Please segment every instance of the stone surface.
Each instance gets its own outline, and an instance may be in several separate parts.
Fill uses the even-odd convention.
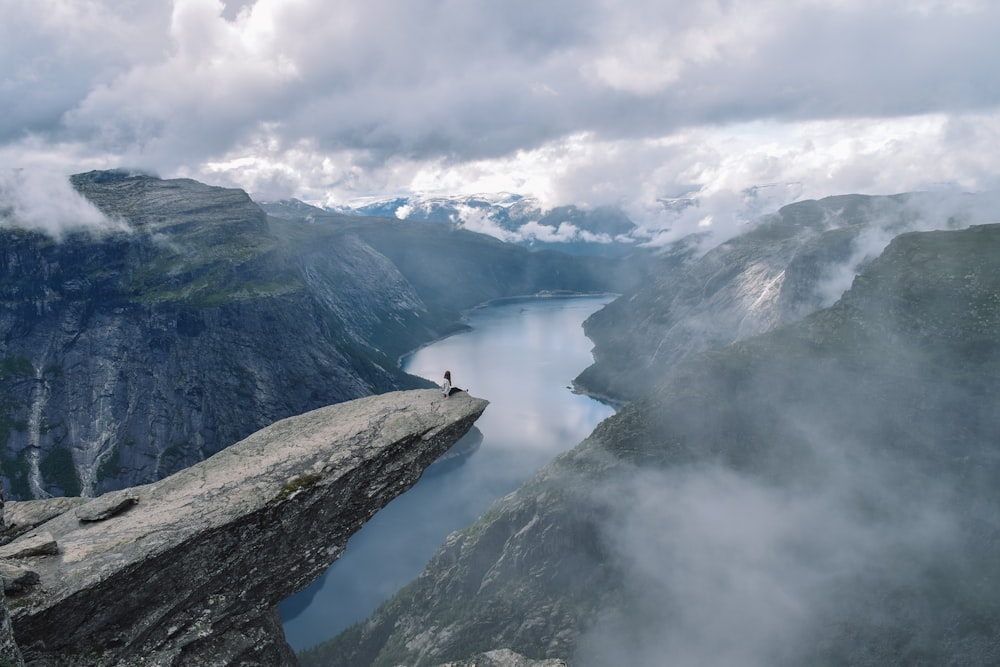
[[[56,497],[27,501],[7,501],[4,506],[4,524],[3,543],[8,542],[12,539],[61,514],[90,501],[92,499],[77,497]]]
[[[59,555],[30,558],[25,561],[40,575],[40,584],[10,602],[14,632],[28,665],[192,665],[295,664],[273,612],[276,605],[320,575],[342,552],[349,536],[385,504],[412,485],[428,465],[464,435],[488,404],[467,394],[445,401],[437,390],[416,390],[379,395],[331,406],[279,421],[200,463],[161,481],[127,490],[139,502],[128,511],[99,522],[81,522],[74,511],[66,511],[36,529],[58,540]],[[11,552],[34,540],[32,532],[3,547]]]
[[[1,547],[0,548],[0,559],[18,559],[58,554],[58,545],[52,534],[47,531],[40,531],[31,533]]]
[[[29,568],[12,561],[4,560],[0,560],[0,577],[3,581],[3,588],[5,593],[9,595],[15,595],[25,592],[40,581],[37,572]]]
[[[0,665],[5,665],[5,667],[24,667],[24,662],[19,648],[14,640],[10,620],[10,616],[7,608],[6,601],[2,592],[0,592]]]
[[[102,521],[126,511],[139,502],[139,497],[127,489],[119,492],[110,492],[80,506],[75,509],[74,513],[80,521],[89,522]]]
[[[474,656],[468,659],[460,661],[444,663],[436,667],[569,667],[569,663],[560,659],[552,659],[534,660],[507,649],[499,649]]]

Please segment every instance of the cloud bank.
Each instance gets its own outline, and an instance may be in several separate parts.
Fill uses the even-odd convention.
[[[43,170],[0,169],[0,227],[13,227],[42,232],[57,238],[70,231],[125,231],[129,228],[124,222],[110,219],[85,198],[74,190],[66,177],[56,173]]]
[[[943,186],[969,190],[993,189],[997,184],[1000,124],[1000,81],[992,70],[1000,55],[1000,6],[985,0],[781,2],[774,0],[692,3],[670,0],[456,3],[449,0],[345,0],[334,7],[316,0],[125,2],[121,0],[1,0],[0,55],[6,63],[0,81],[6,112],[0,122],[0,164],[45,167],[65,173],[125,165],[244,188],[260,199],[295,197],[334,204],[364,196],[417,192],[459,193],[509,191],[540,197],[546,204],[623,205],[649,230],[670,236],[729,224],[750,212],[739,207],[744,192],[762,185],[781,183],[788,198],[816,197],[847,192],[879,194]],[[665,215],[660,200],[695,195],[701,208],[684,217]]]
[[[930,478],[917,496],[917,481],[893,471],[887,462],[868,459],[832,466],[833,474],[814,488],[784,488],[714,465],[684,467],[668,471],[638,471],[603,490],[619,513],[605,523],[609,541],[618,547],[615,564],[624,574],[628,606],[608,612],[586,635],[576,658],[585,667],[616,664],[711,665],[769,666],[813,663],[809,657],[831,628],[863,606],[866,585],[895,582],[904,587],[924,571],[915,554],[926,560],[956,558],[962,549],[952,510]]]

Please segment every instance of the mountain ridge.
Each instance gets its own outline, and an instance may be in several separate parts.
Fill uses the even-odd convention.
[[[280,215],[293,211],[318,219],[339,215],[394,219],[444,224],[489,235],[504,241],[535,249],[554,249],[572,254],[618,256],[633,252],[644,239],[633,237],[638,228],[620,208],[611,205],[588,208],[566,205],[545,209],[538,199],[512,193],[495,193],[463,196],[440,196],[410,195],[385,198],[358,204],[333,207],[317,207],[298,200],[289,200],[261,203],[262,207],[271,214]]]
[[[655,260],[649,281],[585,321],[586,334],[594,341],[595,362],[575,379],[577,389],[620,404],[638,397],[674,366],[688,356],[736,342],[798,320],[838,299],[861,269],[884,249],[891,239],[903,232],[958,228],[998,220],[993,195],[965,195],[941,198],[929,193],[909,193],[889,196],[843,195],[794,203],[760,219],[743,233],[700,255],[696,247],[678,244]]]

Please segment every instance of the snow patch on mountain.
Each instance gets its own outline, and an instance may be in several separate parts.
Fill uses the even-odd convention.
[[[598,206],[575,204],[547,208],[535,197],[507,192],[455,196],[414,194],[356,200],[332,210],[351,215],[374,216],[450,224],[509,242],[538,247],[583,247],[612,246],[624,249],[639,247],[654,248],[664,247],[691,235],[703,237],[707,249],[743,232],[758,219],[795,200],[802,190],[798,183],[772,183],[758,185],[739,192],[705,192],[699,189],[652,197],[646,204],[627,203]]]

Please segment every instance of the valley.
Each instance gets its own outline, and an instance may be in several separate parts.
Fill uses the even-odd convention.
[[[715,247],[699,235],[649,253],[570,254],[522,247],[442,223],[344,215],[294,202],[258,205],[241,191],[118,171],[74,175],[73,186],[115,224],[52,235],[14,226],[0,227],[0,466],[5,500],[39,502],[114,493],[171,478],[281,419],[369,396],[434,386],[432,381],[400,369],[401,356],[465,328],[462,313],[487,301],[538,294],[622,294],[584,322],[594,361],[571,385],[620,409],[465,526],[447,536],[421,572],[366,619],[298,657],[276,649],[287,664],[436,666],[507,648],[527,660],[567,661],[577,667],[613,664],[989,664],[1000,645],[993,599],[1000,583],[992,552],[998,507],[995,397],[1000,391],[1000,232],[990,197],[844,196],[786,205]]]

